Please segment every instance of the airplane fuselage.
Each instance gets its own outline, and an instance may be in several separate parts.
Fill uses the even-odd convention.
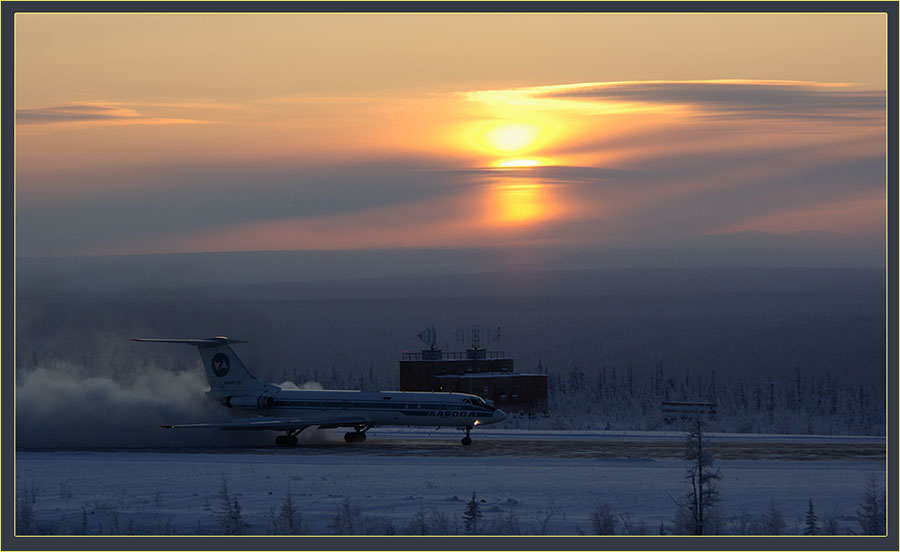
[[[266,416],[282,416],[304,418],[313,416],[320,420],[345,419],[348,414],[360,415],[370,420],[373,425],[444,426],[463,427],[494,423],[505,420],[505,413],[486,404],[480,397],[461,393],[433,392],[379,392],[316,390],[283,390],[258,396],[228,397],[222,401],[225,405]]]

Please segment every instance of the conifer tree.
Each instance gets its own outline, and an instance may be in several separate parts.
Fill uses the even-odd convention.
[[[425,517],[424,503],[421,499],[420,502],[419,507],[413,518],[412,522],[408,530],[408,534],[423,535],[427,534],[427,525]]]
[[[879,490],[875,480],[871,479],[863,495],[863,500],[860,504],[857,513],[860,526],[863,534],[874,535],[884,534],[886,518],[884,498]]]
[[[240,534],[244,528],[244,523],[241,517],[240,506],[237,499],[229,496],[227,482],[223,474],[219,493],[219,497],[221,501],[221,505],[218,512],[220,525],[221,529],[224,534]]]
[[[720,478],[719,470],[713,468],[713,455],[704,434],[703,422],[698,411],[695,416],[691,431],[687,439],[686,458],[694,463],[687,471],[686,478],[691,482],[691,490],[688,496],[687,508],[692,520],[691,527],[693,534],[701,535],[710,532],[705,526],[706,522],[713,517],[710,515],[719,502],[718,482]]]
[[[465,512],[464,512],[463,517],[466,529],[470,531],[473,535],[477,535],[477,528],[478,520],[482,518],[483,515],[480,509],[480,506],[477,500],[476,494],[473,490],[472,499],[467,503]]]
[[[820,531],[817,523],[818,519],[816,515],[815,515],[812,498],[810,498],[808,504],[808,510],[806,514],[806,523],[803,535],[819,535]]]
[[[786,529],[786,525],[781,511],[778,507],[774,499],[771,499],[769,510],[763,513],[760,519],[759,527],[757,533],[763,535],[778,535],[785,534]]]
[[[279,509],[275,522],[276,534],[295,534],[299,533],[299,518],[295,524],[298,512],[293,502],[290,486],[288,486],[288,491]]]

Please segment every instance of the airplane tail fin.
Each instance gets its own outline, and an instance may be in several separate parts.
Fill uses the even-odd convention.
[[[245,395],[264,391],[270,387],[261,382],[250,373],[229,345],[235,343],[245,343],[246,341],[239,340],[221,337],[193,339],[159,339],[137,338],[131,340],[139,342],[180,343],[197,347],[203,363],[212,394],[220,399],[229,396]]]

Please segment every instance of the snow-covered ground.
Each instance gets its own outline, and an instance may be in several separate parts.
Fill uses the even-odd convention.
[[[460,447],[456,433],[392,429],[371,431],[367,443],[347,446],[329,434],[321,442],[289,449],[270,448],[148,451],[18,451],[16,458],[19,527],[35,533],[80,534],[216,534],[223,531],[223,481],[232,504],[237,501],[246,534],[270,534],[285,527],[278,519],[289,492],[295,511],[293,525],[305,534],[366,533],[466,533],[461,516],[475,491],[483,516],[478,533],[564,534],[593,533],[591,514],[595,504],[608,504],[618,520],[618,533],[642,528],[657,535],[662,522],[670,531],[676,504],[689,490],[684,476],[689,462],[648,447],[644,456],[630,449],[631,458],[585,454],[570,457],[519,452],[520,446],[504,452],[503,445],[529,441],[548,446],[617,438],[631,442],[681,439],[671,433],[481,431],[473,434],[475,445]],[[859,531],[855,513],[868,483],[874,479],[881,490],[885,484],[885,459],[865,456],[835,460],[728,459],[715,462],[721,473],[721,507],[725,532],[736,532],[741,523],[756,520],[774,504],[782,512],[788,533],[801,533],[810,498],[821,521],[831,517],[845,533]],[[837,437],[718,435],[711,442],[732,439],[781,447],[812,440],[823,446],[853,443],[877,446],[885,441],[871,438]],[[334,523],[340,511],[343,524]]]

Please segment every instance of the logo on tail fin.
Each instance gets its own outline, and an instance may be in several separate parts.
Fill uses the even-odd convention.
[[[230,368],[230,362],[226,354],[221,353],[217,353],[212,359],[211,363],[212,365],[212,369],[216,376],[220,377],[224,377],[228,372]]]

